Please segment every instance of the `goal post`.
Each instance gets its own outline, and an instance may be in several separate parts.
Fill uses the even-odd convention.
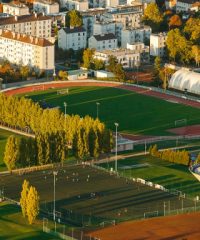
[[[144,219],[149,218],[158,217],[158,213],[160,212],[157,211],[154,211],[150,212],[144,212]]]
[[[179,120],[175,120],[174,123],[175,127],[182,126],[186,126],[187,124],[187,119],[177,119]]]
[[[57,95],[69,94],[67,93],[69,93],[69,89],[67,88],[65,89],[63,89],[57,90]]]

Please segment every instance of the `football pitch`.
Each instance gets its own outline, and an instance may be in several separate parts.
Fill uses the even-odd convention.
[[[53,207],[53,193],[54,189],[53,184],[54,182],[53,171],[57,170],[56,183],[56,207],[57,217],[62,219],[62,221],[73,223],[78,226],[99,226],[103,223],[117,221],[117,222],[148,217],[163,215],[163,212],[167,210],[174,211],[189,207],[194,207],[194,202],[190,200],[171,194],[125,178],[114,175],[109,172],[102,171],[90,166],[80,165],[66,166],[55,169],[51,169],[43,171],[39,171],[20,175],[13,174],[0,177],[0,189],[3,189],[5,196],[19,201],[21,186],[24,179],[27,179],[31,185],[35,186],[39,192],[41,205],[42,209],[52,217]]]
[[[192,107],[170,102],[156,98],[139,94],[131,91],[116,88],[102,87],[69,87],[69,93],[65,92],[59,95],[58,90],[54,89],[32,92],[25,95],[37,102],[42,101],[52,106],[59,107],[64,113],[64,102],[67,102],[66,113],[69,114],[78,114],[82,117],[86,115],[89,115],[95,118],[97,115],[97,104],[98,102],[98,114],[101,121],[105,122],[108,127],[114,130],[114,123],[119,122],[119,132],[126,132],[141,135],[164,135],[171,134],[166,131],[174,126],[175,121],[181,119],[187,119],[187,124],[190,125],[199,123],[200,119],[200,113],[199,109],[192,108]]]

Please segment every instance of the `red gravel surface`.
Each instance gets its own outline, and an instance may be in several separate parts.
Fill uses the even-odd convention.
[[[96,237],[102,240],[200,240],[200,225],[199,227],[200,220],[200,213],[191,213],[193,214],[188,214],[173,216],[163,217],[150,219],[139,221],[135,221],[127,222],[114,226],[95,231],[96,232],[89,233],[90,236]]]
[[[200,125],[191,125],[193,126],[188,126],[177,128],[169,129],[168,131],[172,133],[174,133],[178,135],[200,135]]]
[[[198,102],[181,98],[173,96],[170,96],[166,94],[153,91],[149,89],[145,89],[138,87],[132,86],[122,85],[115,83],[109,82],[111,83],[103,82],[83,82],[79,81],[81,82],[69,82],[57,83],[41,84],[37,86],[31,86],[14,89],[6,91],[6,95],[11,95],[27,93],[32,91],[41,90],[45,90],[51,88],[62,88],[66,87],[85,86],[93,86],[110,87],[114,87],[124,89],[131,91],[137,92],[137,93],[162,99],[167,100],[165,101],[170,101],[174,102],[179,103],[197,108],[200,108],[200,102]]]

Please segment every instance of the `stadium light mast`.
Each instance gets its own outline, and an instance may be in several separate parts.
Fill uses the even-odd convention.
[[[117,167],[118,169],[117,162],[117,132],[119,124],[118,123],[114,123],[116,128],[116,136],[114,137],[116,137],[115,141],[116,139],[115,144],[116,144],[115,149],[115,172],[117,172]]]
[[[55,189],[56,175],[59,173],[57,171],[53,171],[54,179],[54,205],[53,216],[54,222],[56,218],[55,213],[55,199],[56,199],[55,195],[56,191],[55,193]]]
[[[97,110],[97,120],[99,117],[99,107],[100,103],[98,102],[96,102]]]
[[[68,103],[64,102],[65,114],[65,121],[66,119],[66,110],[67,104]]]

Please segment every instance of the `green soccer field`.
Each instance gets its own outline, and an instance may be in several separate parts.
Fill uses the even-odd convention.
[[[45,240],[51,239],[52,240],[59,239],[42,232],[42,221],[37,220],[35,224],[31,226],[27,222],[22,216],[19,207],[16,206],[8,203],[0,203],[0,239],[3,240],[22,240],[27,239],[32,240],[36,239]]]
[[[172,163],[147,155],[145,156],[140,156],[129,158],[122,160],[118,161],[119,170],[121,174],[126,177],[142,178],[151,182],[159,184],[169,189],[176,189],[183,192],[189,197],[193,197],[200,196],[200,186],[199,182],[189,171],[187,166]],[[109,169],[115,165],[114,161],[109,163],[105,163],[100,165]],[[125,168],[130,167],[129,170]]]
[[[165,135],[169,134],[166,130],[174,127],[174,121],[180,119],[187,119],[187,125],[196,124],[200,122],[200,110],[180,104],[172,103],[152,97],[146,96],[129,91],[115,88],[97,87],[74,87],[69,89],[69,94],[57,94],[57,90],[53,89],[46,91],[28,93],[27,97],[29,97],[35,101],[40,101],[45,100],[46,103],[55,106],[59,106],[64,113],[64,108],[63,103],[66,102],[67,106],[66,110],[67,114],[78,114],[81,116],[89,115],[93,117],[97,117],[97,102],[99,102],[99,117],[101,121],[105,122],[108,127],[114,130],[114,123],[119,122],[119,131],[122,132],[132,133],[140,135]]]

